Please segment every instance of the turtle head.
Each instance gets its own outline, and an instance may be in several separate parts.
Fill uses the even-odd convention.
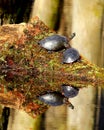
[[[69,43],[67,42],[69,41],[65,42],[64,43],[64,47],[66,48],[70,48],[71,47]]]
[[[68,106],[72,109],[74,109],[74,107],[72,103],[68,100],[69,99],[65,97],[63,100],[63,104],[69,105]]]
[[[72,33],[68,39],[65,39],[65,40],[64,44],[65,48],[70,48],[71,47],[69,43],[76,35],[75,33]]]

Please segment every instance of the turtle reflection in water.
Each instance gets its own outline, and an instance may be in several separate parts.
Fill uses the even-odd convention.
[[[63,93],[65,97],[70,98],[72,98],[78,95],[79,91],[79,89],[73,86],[69,85],[62,84],[64,85],[60,86],[62,87],[62,93]]]
[[[38,97],[39,100],[47,104],[47,105],[56,106],[62,105],[65,104],[72,108],[73,110],[74,108],[74,106],[67,100],[69,99],[65,97],[65,96],[58,92],[49,92],[45,94]]]

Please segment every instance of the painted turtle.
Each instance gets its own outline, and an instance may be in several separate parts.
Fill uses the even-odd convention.
[[[71,107],[73,110],[74,108],[74,106],[67,100],[69,99],[65,97],[65,96],[58,92],[51,92],[47,93],[38,97],[39,100],[47,104],[53,106],[57,106],[65,104],[70,106],[68,107]]]
[[[62,87],[62,93],[63,93],[65,97],[70,98],[72,98],[78,95],[79,91],[79,89],[75,87],[68,85],[63,84],[61,87]]]
[[[72,48],[70,48],[66,49],[63,53],[63,61],[61,62],[66,63],[72,63],[78,60],[79,58],[80,60],[80,55],[78,51],[76,49]]]
[[[68,48],[69,46],[70,48],[69,42],[75,35],[75,33],[74,33],[70,36],[69,40],[67,37],[56,34],[52,35],[53,36],[46,37],[46,38],[39,41],[39,45],[46,49],[46,50],[51,51],[57,51]]]

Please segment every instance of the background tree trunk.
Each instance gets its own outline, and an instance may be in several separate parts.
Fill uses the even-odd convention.
[[[90,61],[100,66],[102,66],[101,61],[102,63],[101,59],[103,59],[101,56],[102,45],[101,40],[102,23],[103,9],[103,1],[93,1],[87,0],[89,1],[77,0],[73,0],[72,5],[72,32],[76,32],[76,37],[74,38],[72,42],[72,46],[78,49],[80,53],[84,56]],[[83,89],[81,90],[79,95],[74,99],[72,99],[73,104],[77,107],[76,108],[73,112],[69,108],[68,111],[68,129],[81,130],[79,129],[87,130],[99,129],[96,127],[98,126],[99,110],[93,105],[95,104],[99,104],[99,95],[100,97],[99,89],[91,88],[93,87],[88,87],[87,89]],[[89,96],[89,100],[88,98]],[[95,116],[96,114],[96,118]]]
[[[57,29],[59,26],[60,17],[62,9],[63,4],[63,0],[59,1],[61,0],[35,0],[32,8],[31,18],[35,16],[38,16],[46,25],[52,29]]]
[[[35,119],[34,119],[28,115],[28,114],[23,111],[16,110],[12,109],[10,109],[10,114],[9,118],[8,129],[6,130],[39,130],[43,129],[42,122],[42,116],[39,116]]]

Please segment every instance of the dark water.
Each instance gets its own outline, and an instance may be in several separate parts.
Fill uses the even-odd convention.
[[[62,118],[64,118],[64,123],[66,124],[66,128],[62,128],[64,130],[64,129],[71,130],[82,130],[80,129],[87,130],[103,130],[104,128],[104,109],[103,92],[104,90],[101,88],[96,88],[89,86],[91,87],[81,89],[78,96],[74,98],[70,99],[72,104],[74,104],[74,110],[71,109],[67,107],[67,111],[65,115],[62,114],[64,113],[61,113],[63,117],[61,117]],[[51,114],[53,120],[50,123],[49,118],[49,114],[45,114],[47,115],[46,123],[48,126],[47,130],[58,130],[58,128],[57,124],[55,124],[54,120],[57,119],[58,116],[56,115],[54,118],[54,114]],[[57,113],[59,111],[61,111],[61,108],[50,108],[49,112],[51,113],[53,110],[53,113]],[[62,123],[61,120],[60,123]],[[49,127],[51,126],[52,128]],[[60,116],[59,118],[60,119]],[[60,129],[61,130],[61,127]]]
[[[101,94],[100,107],[101,105],[99,115],[100,115],[99,120],[99,130],[103,130],[104,128],[104,89],[102,87],[101,90]]]
[[[70,108],[69,106],[65,104],[53,106],[53,103],[50,107],[43,115],[42,117],[41,126],[42,130],[89,130],[103,130],[104,128],[104,89],[99,86],[92,86],[90,85],[83,88],[79,88],[79,92],[73,97],[69,97],[68,99],[74,107],[74,109]],[[45,79],[43,81],[41,77],[37,78],[25,75],[26,76],[21,76],[12,72],[11,74],[9,70],[9,74],[8,76],[6,72],[4,76],[3,74],[0,79],[1,86],[4,85],[5,87],[6,92],[14,91],[15,89],[26,97],[25,105],[27,105],[32,102],[36,100],[37,106],[38,104],[37,100],[38,101],[39,101],[38,96],[45,95],[48,93],[48,95],[52,95],[53,97],[53,93],[55,93],[55,97],[51,99],[51,101],[56,103],[65,96],[63,91],[62,88],[61,84],[64,84],[60,82],[60,86],[57,86],[57,79],[56,81],[53,76],[52,79],[52,81],[51,79],[44,83]],[[44,104],[41,104],[41,111],[44,110]],[[40,112],[40,109],[36,110],[35,109],[34,113]],[[60,99],[59,95],[62,94],[61,98]],[[29,90],[30,91],[32,95],[29,94]],[[56,95],[57,93],[58,91],[58,96]],[[56,85],[56,86],[53,87],[53,85]],[[72,87],[77,87],[75,86],[74,86]],[[68,92],[70,92],[69,89]],[[34,100],[31,99],[35,98],[34,99]],[[45,102],[46,104],[48,103],[46,102]],[[54,101],[52,100],[55,99]],[[50,82],[51,81],[51,85]]]

